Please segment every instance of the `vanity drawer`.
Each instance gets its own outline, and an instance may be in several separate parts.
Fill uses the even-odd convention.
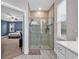
[[[65,48],[62,46],[58,44],[57,45],[57,53],[60,53],[65,56]]]
[[[58,59],[65,59],[65,55],[64,57],[61,53],[58,53],[57,58]]]

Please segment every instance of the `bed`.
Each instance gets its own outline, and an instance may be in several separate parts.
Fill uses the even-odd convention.
[[[8,38],[20,38],[20,32],[13,32],[8,34]]]

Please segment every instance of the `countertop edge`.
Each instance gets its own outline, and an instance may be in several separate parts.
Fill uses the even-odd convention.
[[[77,55],[78,55],[78,52],[76,52],[69,48],[62,44],[57,41],[55,42],[59,44],[62,46],[67,49],[71,51]],[[66,41],[61,41],[64,42]]]

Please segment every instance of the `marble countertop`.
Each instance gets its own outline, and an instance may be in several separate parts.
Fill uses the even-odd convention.
[[[78,54],[78,41],[56,41],[57,43],[68,49],[77,54]]]

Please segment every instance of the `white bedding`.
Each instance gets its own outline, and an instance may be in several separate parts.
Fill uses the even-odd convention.
[[[12,32],[14,33],[9,33],[8,36],[12,36],[15,37],[20,36],[20,32]]]

